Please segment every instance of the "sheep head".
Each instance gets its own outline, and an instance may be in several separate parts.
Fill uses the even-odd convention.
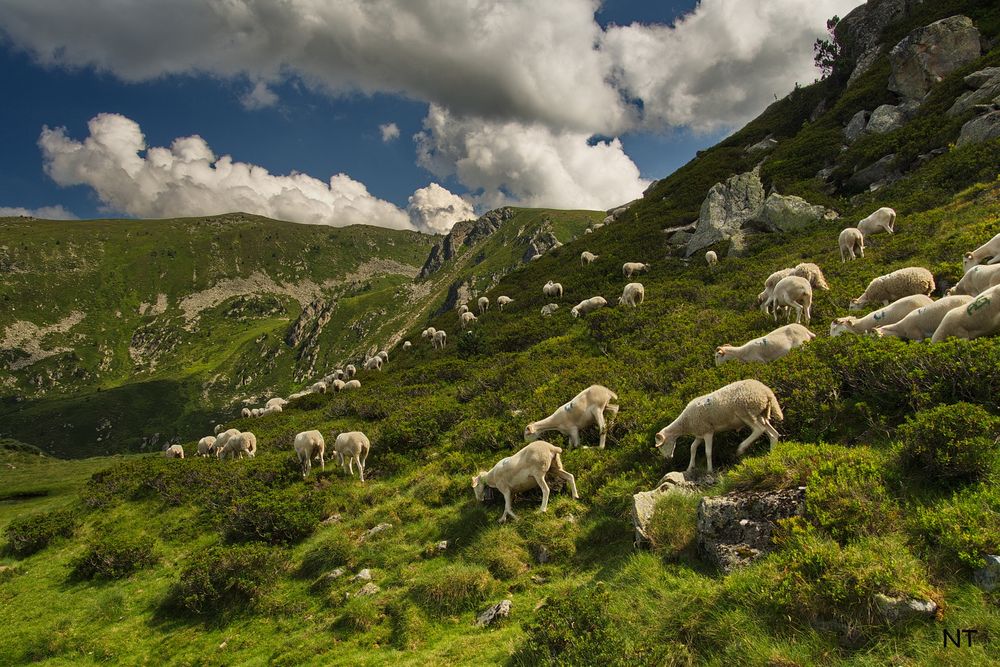
[[[732,346],[728,344],[717,347],[715,354],[715,361],[716,367],[724,363],[730,359],[726,356],[732,348]]]
[[[669,459],[673,457],[676,444],[677,436],[667,432],[667,428],[664,428],[655,435],[655,446],[663,457]]]
[[[541,438],[537,431],[535,424],[531,423],[526,426],[523,434],[525,442],[532,442]]]
[[[836,318],[831,322],[830,331],[830,336],[835,337],[842,334],[852,332],[857,319],[851,316]]]
[[[472,487],[478,502],[482,502],[485,494],[486,484],[486,477],[488,473],[484,471],[482,471],[472,478]]]
[[[862,309],[868,302],[860,297],[859,298],[851,300],[849,304],[849,310],[853,311],[857,311]]]

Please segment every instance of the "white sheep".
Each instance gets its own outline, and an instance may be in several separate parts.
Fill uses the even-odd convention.
[[[245,455],[250,458],[254,458],[257,450],[257,442],[256,437],[252,432],[244,431],[231,436],[227,439],[220,453],[220,458],[236,458],[243,459]]]
[[[865,237],[867,237],[879,231],[885,231],[891,235],[894,233],[894,225],[896,217],[896,213],[892,208],[886,207],[882,207],[863,219],[858,223],[857,228]]]
[[[776,321],[778,308],[784,307],[796,310],[796,322],[800,323],[804,317],[806,324],[811,320],[812,288],[808,280],[799,276],[790,275],[779,281],[770,297],[763,307],[765,312],[772,311]],[[786,320],[790,320],[792,311],[788,309]]]
[[[288,396],[288,400],[291,401],[300,398],[309,394],[309,391],[300,391],[292,394]],[[252,413],[253,411],[251,410],[251,416],[255,416]]]
[[[364,470],[371,445],[367,436],[359,431],[336,434],[334,446],[340,464],[346,472],[354,476],[354,463],[358,466],[360,482],[364,482]]]
[[[592,263],[598,259],[599,255],[594,254],[588,251],[583,251],[581,254],[581,265],[588,265]]]
[[[497,301],[499,309],[502,312],[505,305],[513,302],[513,299],[505,295],[497,296]]]
[[[613,419],[619,410],[619,405],[612,403],[619,397],[608,388],[600,385],[592,385],[579,393],[570,401],[559,408],[547,418],[530,423],[524,428],[524,439],[529,442],[540,438],[540,434],[546,431],[555,430],[568,437],[573,447],[579,446],[579,431],[593,424],[597,426],[599,431],[599,448],[603,449],[605,445],[607,429],[604,412],[608,411]]]
[[[602,296],[595,296],[588,299],[583,300],[571,309],[571,315],[576,318],[594,311],[607,305],[607,301]]]
[[[538,440],[527,445],[513,455],[502,459],[489,471],[483,471],[472,478],[472,486],[477,501],[483,502],[486,487],[497,488],[505,498],[505,509],[498,522],[504,523],[508,516],[516,520],[517,516],[512,512],[512,498],[514,493],[522,492],[538,486],[542,493],[541,512],[547,511],[550,489],[545,479],[546,474],[550,471],[557,477],[563,479],[569,486],[574,499],[579,498],[574,476],[563,468],[560,454],[562,449],[545,441]]]
[[[457,307],[457,314],[460,318],[463,313],[468,312],[469,312],[469,308],[467,304],[463,304]]]
[[[490,301],[487,297],[483,296],[478,298],[477,303],[480,314],[484,313],[489,309]]]
[[[447,335],[444,330],[438,330],[434,335],[432,342],[433,347],[436,349],[443,349],[446,347]]]
[[[252,416],[251,408],[247,407],[243,407],[241,411],[241,416],[244,418],[248,418]]]
[[[340,392],[345,388],[346,384],[343,380],[338,379],[333,381],[332,386],[335,392]]]
[[[388,362],[389,356],[387,351],[383,349],[378,352],[376,356],[380,358],[381,358],[384,363]]]
[[[715,362],[717,366],[729,361],[754,362],[769,363],[787,355],[791,350],[801,346],[817,336],[802,324],[792,323],[776,329],[764,336],[752,340],[740,346],[725,344],[718,347],[715,354]]]
[[[966,252],[963,257],[963,268],[966,272],[973,267],[982,263],[987,259],[986,264],[991,265],[1000,263],[1000,232],[994,237],[972,252]]]
[[[836,318],[831,322],[830,331],[830,336],[835,337],[844,333],[861,334],[866,333],[880,326],[895,324],[912,312],[933,303],[932,299],[926,295],[918,294],[901,298],[881,309],[872,312],[861,318],[855,318],[851,316]]]
[[[562,298],[563,294],[563,288],[561,284],[549,280],[543,287],[543,296]]]
[[[361,388],[361,382],[355,378],[344,383],[343,390],[350,390],[357,389]]]
[[[353,364],[350,364],[345,367],[345,376],[349,379],[353,378],[356,374],[357,370]]]
[[[838,241],[842,263],[847,261],[847,259],[854,260],[858,257],[864,258],[864,235],[860,230],[854,227],[848,227],[841,231]]]
[[[213,452],[216,457],[220,457],[221,453],[229,439],[230,438],[240,433],[239,429],[232,428],[219,434],[216,438],[214,445]]]
[[[375,370],[380,371],[383,365],[383,361],[381,357],[375,356],[369,359],[365,362],[363,366],[364,370],[370,371]]]
[[[214,436],[205,436],[198,441],[197,446],[197,456],[202,457],[210,456],[214,449],[217,438]]]
[[[325,394],[328,388],[326,382],[319,381],[310,386],[309,391],[312,393],[318,393]]]
[[[710,250],[706,252],[705,257],[706,262],[709,267],[715,267],[718,263],[718,254],[714,251]]]
[[[297,434],[294,439],[293,443],[293,447],[298,459],[302,472],[303,478],[307,477],[311,469],[313,458],[318,458],[322,470],[325,470],[325,441],[320,431],[316,430],[309,430]]]
[[[437,330],[433,327],[428,327],[421,333],[421,337],[432,340]]]
[[[412,344],[409,340],[405,340],[402,345],[402,350],[407,350],[411,348]]]
[[[259,408],[255,408],[251,409],[251,417],[255,418],[260,416],[262,412],[263,411]]]
[[[221,424],[216,424],[213,430],[213,434],[217,435],[221,432],[225,430],[225,426]]]
[[[956,295],[945,297],[911,312],[896,323],[877,327],[872,331],[879,337],[891,336],[914,341],[920,341],[931,338],[945,316],[950,310],[967,305],[974,297],[966,295]]]
[[[775,287],[784,278],[793,274],[795,268],[787,268],[771,273],[765,282],[764,289],[758,296],[758,303],[764,313],[769,313],[769,303]]]
[[[264,408],[261,412],[260,416],[264,416],[272,414],[279,413],[283,411],[283,409],[281,405],[276,404],[269,407]]]
[[[625,278],[630,278],[637,273],[647,272],[651,264],[638,262],[625,262],[622,267],[622,271]]]
[[[478,319],[474,313],[470,312],[465,312],[467,313],[463,313],[460,319],[461,328],[464,330],[470,326],[478,320]]]
[[[185,458],[184,451],[182,446],[178,444],[173,444],[166,448],[163,453],[165,458],[178,458],[183,459]]]
[[[640,283],[635,282],[627,284],[624,288],[622,296],[618,300],[618,305],[626,305],[636,307],[644,301],[644,286]]]
[[[801,263],[795,266],[792,273],[793,275],[805,278],[809,281],[812,288],[816,289],[829,290],[829,286],[819,266],[813,263]]]
[[[947,291],[947,295],[964,295],[975,296],[996,285],[1000,285],[1000,264],[972,266],[963,276],[956,285]]]
[[[559,309],[559,304],[551,303],[547,304],[541,308],[541,315],[544,317],[548,317],[552,315],[555,311]]]
[[[268,400],[265,404],[265,409],[275,407],[273,406],[283,407],[289,402],[282,398],[276,397]]]
[[[860,310],[870,304],[879,304],[886,305],[905,296],[920,294],[929,295],[935,290],[934,276],[927,269],[920,267],[907,267],[876,278],[871,281],[863,294],[849,303],[849,310]]]
[[[772,390],[757,380],[749,379],[731,383],[713,392],[693,399],[673,422],[659,431],[655,437],[655,444],[664,458],[672,458],[678,437],[686,435],[694,436],[690,452],[690,459],[687,472],[693,472],[698,446],[704,441],[708,472],[712,473],[712,442],[715,433],[739,429],[746,425],[753,429],[751,434],[738,445],[737,454],[742,455],[751,444],[763,434],[767,434],[772,450],[779,437],[770,420],[782,421],[784,416]]]
[[[939,342],[950,337],[955,337],[971,339],[1000,333],[1000,285],[990,288],[977,296],[969,303],[963,307],[953,309],[946,314],[932,337],[932,342]]]

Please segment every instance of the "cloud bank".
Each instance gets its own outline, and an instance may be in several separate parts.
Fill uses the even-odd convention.
[[[16,217],[21,216],[52,220],[74,220],[78,218],[75,215],[61,205],[47,206],[31,209],[20,207],[16,207],[0,206],[0,217]]]

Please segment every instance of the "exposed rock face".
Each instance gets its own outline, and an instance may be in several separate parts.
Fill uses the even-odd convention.
[[[747,153],[761,153],[769,151],[777,147],[778,141],[769,135],[766,138],[746,148]]]
[[[766,198],[763,209],[758,221],[766,231],[793,231],[819,222],[835,220],[838,216],[836,212],[819,205],[814,205],[797,196],[785,196],[773,193]]]
[[[870,0],[866,3],[861,4],[842,18],[835,31],[839,41],[846,46],[845,58],[855,61],[855,66],[848,81],[850,87],[876,60],[880,52],[879,38],[884,28],[907,15],[913,7],[921,4],[926,0]]]
[[[546,253],[547,252],[562,245],[555,236],[550,223],[547,219],[538,230],[533,235],[523,256],[522,261],[527,262]]]
[[[795,489],[763,492],[738,492],[716,497],[703,498],[698,510],[697,529],[697,541],[699,553],[707,560],[727,572],[750,563],[772,550],[771,536],[778,520],[802,514],[805,496],[805,487]]]
[[[930,600],[921,600],[913,598],[898,598],[879,593],[874,596],[874,601],[877,609],[887,621],[894,622],[903,621],[913,618],[924,618],[933,617],[937,610],[937,604]]]
[[[961,115],[971,110],[978,104],[1000,103],[1000,67],[990,67],[973,73],[964,77],[964,83],[970,89],[957,98],[954,104],[948,111],[948,115]]]
[[[502,207],[488,212],[476,220],[458,222],[444,239],[433,246],[419,274],[419,278],[425,278],[441,268],[444,263],[455,256],[462,245],[471,246],[488,237],[498,230],[503,223],[515,215],[514,209],[509,207]]]
[[[312,376],[319,351],[319,338],[324,328],[329,322],[332,316],[335,303],[327,303],[322,299],[316,299],[304,307],[302,311],[290,327],[285,336],[285,343],[291,347],[300,347],[296,357],[298,362],[294,376],[297,382]]]
[[[988,555],[986,558],[986,565],[982,568],[976,570],[973,574],[973,580],[978,587],[986,592],[990,592],[1000,587],[1000,555]]]
[[[487,627],[509,617],[512,605],[511,600],[505,599],[494,605],[478,616],[475,625],[479,627]]]
[[[875,190],[899,179],[902,175],[894,166],[896,154],[885,155],[874,163],[855,172],[848,180],[848,185],[854,188]]]
[[[896,105],[880,105],[873,111],[865,129],[866,132],[877,134],[887,133],[902,127],[906,120],[906,113]]]
[[[632,506],[632,519],[635,531],[634,543],[638,547],[650,542],[647,530],[648,523],[652,516],[657,501],[666,494],[673,493],[691,493],[698,489],[696,485],[686,480],[682,472],[670,472],[662,479],[658,487],[650,491],[641,492],[634,494]]]
[[[964,124],[962,128],[956,144],[959,147],[969,144],[980,143],[994,139],[1000,138],[1000,111],[994,110],[972,119]]]
[[[845,140],[850,144],[855,142],[863,133],[867,124],[869,116],[869,112],[865,110],[860,110],[853,116],[844,129]]]
[[[981,50],[980,34],[969,17],[956,15],[938,21],[913,31],[890,51],[891,71],[888,88],[908,99],[921,100],[933,86],[949,73],[979,57]]]
[[[717,183],[710,190],[702,205],[699,218],[694,234],[688,242],[685,255],[689,256],[717,242],[728,240],[739,235],[742,227],[749,221],[759,216],[763,206],[765,195],[763,186],[760,179],[760,165],[753,170],[731,177],[724,183]]]

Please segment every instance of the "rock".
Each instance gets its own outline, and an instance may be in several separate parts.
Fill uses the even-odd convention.
[[[661,481],[657,488],[650,491],[640,492],[633,495],[633,501],[631,509],[632,518],[635,534],[634,541],[635,547],[640,547],[650,542],[647,530],[648,523],[652,516],[657,501],[666,494],[675,493],[694,493],[698,487],[685,479],[683,473],[677,472],[669,472]]]
[[[364,538],[367,539],[392,528],[392,524],[388,523],[381,523],[366,531]]]
[[[857,60],[854,68],[848,79],[847,86],[850,87],[858,79],[870,69],[873,64],[877,61],[882,52],[882,48],[875,47],[862,54]]]
[[[979,89],[1000,77],[1000,67],[988,67],[964,76],[963,81],[967,87],[974,90]]]
[[[356,594],[356,596],[360,597],[376,595],[381,591],[380,587],[376,584],[369,582],[364,585]]]
[[[855,172],[848,180],[848,186],[857,189],[875,189],[900,178],[902,174],[894,168],[895,153],[884,156],[874,163]],[[871,188],[874,184],[877,188]]]
[[[865,128],[866,132],[877,134],[887,133],[902,127],[906,121],[906,115],[898,106],[885,104],[878,107],[873,111]]]
[[[513,217],[517,211],[510,207],[503,207],[489,211],[476,220],[462,221],[455,224],[445,238],[433,246],[419,274],[419,278],[425,278],[440,269],[443,264],[457,255],[462,246],[470,246],[491,235],[499,229],[503,222]]]
[[[795,489],[761,492],[736,492],[720,496],[703,498],[698,508],[697,529],[697,541],[699,554],[705,559],[727,572],[750,563],[772,550],[771,536],[778,520],[802,514],[806,488],[799,487]]]
[[[372,575],[370,569],[364,568],[357,573],[353,578],[354,580],[361,581],[372,581]]]
[[[509,617],[512,606],[512,603],[510,599],[505,599],[491,607],[478,616],[475,625],[478,627],[488,627]]]
[[[522,262],[528,262],[541,256],[547,252],[555,248],[561,247],[562,243],[558,241],[553,231],[550,221],[545,220],[530,240],[522,258]]]
[[[691,231],[678,231],[670,235],[667,239],[667,243],[672,246],[679,247],[686,245],[695,234]]]
[[[346,572],[345,568],[341,567],[338,567],[322,576],[325,579],[331,581],[338,579],[343,576]]]
[[[758,153],[772,150],[777,146],[778,141],[769,135],[766,138],[746,148],[746,153]]]
[[[537,564],[543,564],[547,563],[549,559],[549,555],[547,547],[543,545],[539,545],[535,554]]]
[[[895,598],[880,593],[875,595],[874,599],[876,607],[881,614],[890,622],[903,621],[911,618],[928,617],[933,617],[937,610],[937,604],[930,600],[921,600],[913,598]]]
[[[865,110],[861,110],[854,115],[845,127],[843,131],[846,141],[850,144],[854,143],[863,133],[868,121],[869,116],[869,112]]]
[[[815,176],[816,178],[825,182],[829,180],[836,168],[831,166],[822,169],[817,172]]]
[[[442,540],[437,543],[435,548],[439,552],[443,552],[447,550],[449,546],[449,540]]]
[[[963,125],[958,139],[956,143],[957,148],[965,145],[985,142],[1000,137],[1000,111],[991,111],[967,122]]]
[[[742,231],[741,231],[734,234],[730,239],[730,245],[726,255],[728,257],[742,257],[748,251],[748,234]]]
[[[973,73],[965,77],[964,81],[969,90],[959,96],[947,112],[950,115],[961,115],[973,109],[978,105],[997,101],[1000,96],[1000,67],[989,67]]]
[[[321,525],[331,525],[340,521],[342,516],[338,513],[334,513],[336,514],[332,514],[321,521]]]
[[[891,50],[889,56],[891,71],[888,88],[908,99],[922,100],[930,89],[952,71],[978,58],[981,51],[980,34],[969,17],[956,15],[914,30]]]
[[[819,222],[834,220],[838,217],[837,213],[820,205],[814,205],[799,197],[771,194],[765,200],[762,212],[757,221],[767,231],[779,231],[786,232],[800,229]]]
[[[763,206],[764,198],[764,190],[760,178],[760,165],[751,171],[731,177],[724,183],[717,183],[710,190],[702,205],[694,234],[688,242],[685,254],[689,256],[716,243],[733,238],[746,222],[758,216]]]
[[[981,589],[986,592],[991,592],[1000,586],[1000,555],[987,555],[985,566],[974,571],[973,576],[974,583]]]

